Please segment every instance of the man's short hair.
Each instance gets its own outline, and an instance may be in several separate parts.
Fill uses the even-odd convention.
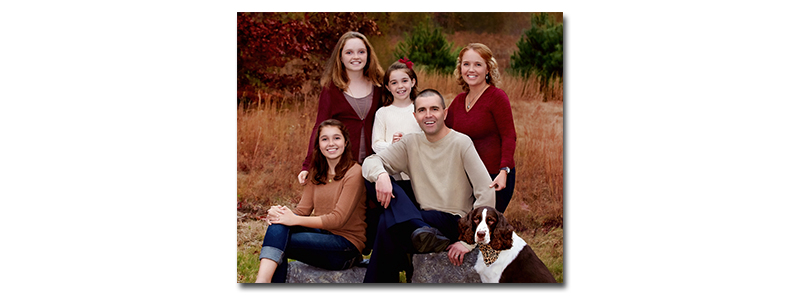
[[[435,95],[439,97],[441,102],[441,105],[442,109],[446,108],[445,102],[443,97],[437,90],[428,88],[430,89],[428,89],[422,90],[416,97],[412,99],[412,104],[413,102],[415,108],[414,112],[416,112],[416,106],[415,101],[420,97],[434,96]]]

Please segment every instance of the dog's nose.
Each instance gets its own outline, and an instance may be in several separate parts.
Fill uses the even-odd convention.
[[[482,238],[480,239],[484,238],[484,237],[486,233],[483,231],[478,231],[477,234],[478,238]]]

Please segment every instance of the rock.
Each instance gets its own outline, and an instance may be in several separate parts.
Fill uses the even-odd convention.
[[[414,283],[481,283],[480,278],[473,268],[480,251],[477,248],[465,255],[462,266],[455,266],[450,262],[446,251],[438,253],[420,254],[413,255],[413,263],[414,271],[412,281]]]
[[[344,270],[335,271],[323,269],[308,265],[299,261],[291,261],[288,266],[287,283],[362,283],[366,272],[366,268],[357,266]]]
[[[454,266],[450,262],[446,252],[423,254],[414,254],[412,259],[414,267],[412,283],[481,283],[479,275],[474,271],[473,267],[479,254],[479,250],[475,249],[465,255],[464,262],[461,266]],[[366,272],[366,268],[356,266],[349,269],[337,271],[323,269],[308,265],[299,261],[289,262],[288,270],[287,283],[362,283]]]

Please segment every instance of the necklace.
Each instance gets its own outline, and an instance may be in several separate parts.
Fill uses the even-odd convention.
[[[351,98],[352,98],[352,105],[357,113],[360,119],[364,119],[367,112],[369,108],[368,104],[363,104],[365,105],[363,109],[360,102],[367,102],[366,97],[371,95],[371,93],[366,96],[361,98],[357,98],[353,96],[346,92],[344,93]]]
[[[358,114],[359,118],[363,120],[366,114],[366,107],[362,110],[360,102],[362,101],[366,101],[366,100],[362,98],[361,100],[357,99],[356,100],[356,105],[358,109]]]
[[[468,99],[467,108],[467,110],[470,110],[473,105],[482,94],[489,86],[488,83],[477,95],[472,98],[474,99]]]

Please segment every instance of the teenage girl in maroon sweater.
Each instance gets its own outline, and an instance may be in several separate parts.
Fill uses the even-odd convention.
[[[480,43],[471,43],[461,50],[458,59],[458,66],[455,71],[459,83],[465,92],[459,94],[450,104],[445,122],[448,127],[467,135],[472,139],[476,149],[493,180],[492,185],[496,191],[496,209],[502,212],[506,209],[512,197],[515,183],[515,169],[514,154],[516,146],[516,133],[512,114],[509,99],[504,91],[496,87],[499,82],[499,71],[497,63],[488,47]]]
[[[321,80],[323,88],[318,105],[318,112],[313,130],[323,121],[330,119],[336,119],[345,125],[351,137],[353,157],[360,165],[365,157],[373,153],[371,146],[372,131],[375,113],[379,106],[380,97],[382,88],[380,82],[384,74],[374,50],[371,44],[363,34],[351,31],[342,35],[326,64]],[[310,163],[317,131],[313,131],[310,137],[306,158],[302,165],[302,169],[298,176],[298,181],[305,185]]]

